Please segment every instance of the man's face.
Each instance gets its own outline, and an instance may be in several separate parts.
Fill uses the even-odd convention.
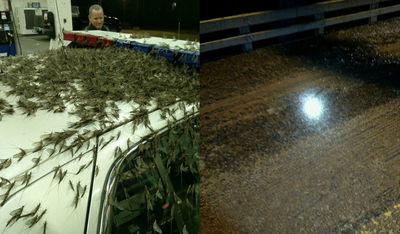
[[[92,25],[97,29],[101,29],[103,27],[104,21],[104,15],[103,10],[93,10],[91,14],[89,16],[89,20]]]

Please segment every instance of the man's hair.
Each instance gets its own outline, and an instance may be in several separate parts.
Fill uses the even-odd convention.
[[[100,6],[101,5],[95,4],[91,6],[90,5],[89,12],[89,17],[93,11],[93,10],[97,11],[102,10],[104,9]]]

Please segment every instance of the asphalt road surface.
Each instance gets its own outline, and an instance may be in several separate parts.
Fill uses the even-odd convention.
[[[201,70],[201,140],[201,233],[400,233],[400,20],[392,20],[381,23],[332,32],[324,36],[283,46],[276,46],[204,63]]]

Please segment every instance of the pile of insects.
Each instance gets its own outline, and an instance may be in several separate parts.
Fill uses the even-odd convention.
[[[28,117],[33,116],[39,111],[46,111],[56,113],[67,113],[75,117],[76,121],[69,123],[68,128],[62,131],[49,133],[43,136],[28,149],[19,148],[19,152],[14,155],[1,155],[0,162],[0,171],[20,162],[24,158],[31,153],[43,152],[40,156],[31,160],[32,170],[48,158],[60,153],[67,152],[76,153],[80,148],[93,149],[102,149],[111,142],[119,138],[120,132],[106,139],[101,138],[102,135],[125,124],[132,124],[132,134],[138,125],[143,124],[150,129],[148,115],[149,105],[155,110],[160,110],[163,119],[172,114],[168,107],[178,102],[199,105],[199,76],[198,71],[185,65],[171,64],[163,58],[144,54],[137,51],[118,48],[92,49],[75,49],[63,48],[35,55],[10,57],[0,63],[0,87],[6,87],[5,94],[16,102],[10,102],[0,97],[0,121],[17,113],[22,113]],[[189,182],[185,182],[189,187],[191,196],[198,196],[198,173],[197,169],[198,155],[198,140],[185,144],[190,152],[183,161],[178,159],[180,165],[170,165],[174,160],[165,162],[168,169],[174,167],[185,173],[189,170],[193,179]],[[41,222],[45,232],[47,224],[45,219],[46,209],[39,202],[32,211],[22,206],[11,212],[7,227],[23,219],[29,219],[26,226],[31,227]],[[14,181],[9,178],[0,177],[0,210],[14,192],[22,186],[27,186],[35,179],[29,170]],[[73,206],[77,206],[89,186],[81,183],[64,180],[67,171],[60,167],[55,167],[53,178],[59,182],[67,183],[76,194]],[[147,215],[150,228],[140,229],[146,231],[160,231],[161,221],[168,226],[176,215],[176,211],[162,214],[172,218],[156,218],[148,212],[153,211],[148,207],[144,211]],[[119,103],[135,103],[129,117],[119,122],[120,107]],[[157,184],[158,188],[151,194],[149,186],[142,187],[148,201],[159,200],[161,188],[168,185]],[[196,138],[197,133],[191,132],[198,129],[198,124],[186,124],[181,133],[186,137]],[[170,200],[164,204],[176,201],[170,190],[165,188],[164,193]],[[179,217],[179,232],[186,231],[187,227]],[[81,166],[77,174],[90,167],[91,162]],[[123,149],[116,147],[115,155],[122,154]],[[121,209],[121,205],[114,201],[112,205]],[[153,147],[163,149],[160,142]],[[150,165],[155,163],[146,158],[146,163]],[[197,207],[197,197],[192,205]],[[89,126],[101,126],[94,130]],[[92,140],[97,137],[101,140],[97,142]],[[163,179],[170,174],[163,174]],[[157,136],[157,131],[151,134]],[[177,210],[176,205],[170,205]],[[194,207],[193,212],[199,212]],[[178,154],[174,151],[174,158]],[[197,149],[192,153],[191,149]],[[156,220],[160,220],[158,226]]]

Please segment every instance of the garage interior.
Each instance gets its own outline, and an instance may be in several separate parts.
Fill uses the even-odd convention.
[[[70,6],[72,13],[72,30],[82,30],[88,23],[88,10],[91,5],[95,4],[99,4],[103,6],[106,16],[110,18],[106,23],[112,31],[124,33],[143,34],[156,37],[173,38],[184,40],[199,41],[198,28],[199,14],[198,1],[189,1],[189,2],[177,0],[173,1],[161,1],[157,0],[147,1],[137,0],[125,1],[77,0],[69,0]],[[0,11],[5,12],[14,11],[7,19],[3,19],[1,23],[8,25],[12,25],[11,32],[14,36],[2,39],[1,45],[12,44],[13,50],[12,55],[17,54],[24,55],[48,50],[50,46],[50,37],[43,30],[49,8],[57,2],[50,0],[39,0],[35,1],[27,0],[2,0],[0,3]],[[164,20],[153,20],[158,18],[162,16]],[[152,14],[146,14],[146,12],[152,12]],[[3,30],[7,31],[7,27]]]

